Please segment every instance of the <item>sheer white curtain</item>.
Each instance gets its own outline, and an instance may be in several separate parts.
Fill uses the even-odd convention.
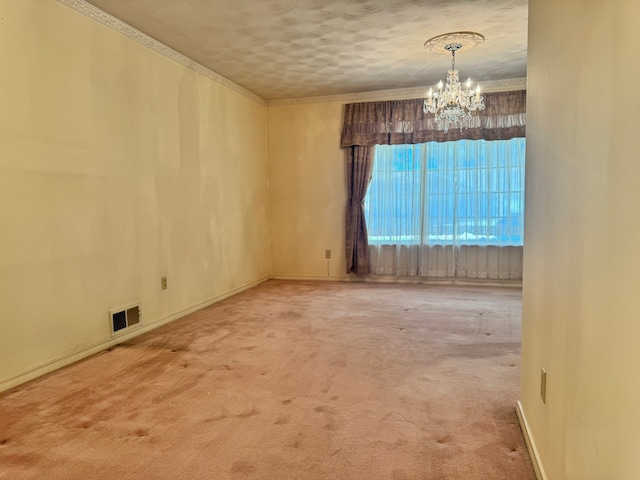
[[[379,145],[375,147],[374,163],[371,183],[365,199],[365,213],[369,237],[371,273],[383,275],[437,277],[455,277],[497,279],[521,279],[524,217],[524,180],[525,138],[498,141],[468,140],[410,145]]]

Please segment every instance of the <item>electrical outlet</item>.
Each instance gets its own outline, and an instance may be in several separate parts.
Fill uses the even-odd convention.
[[[546,404],[546,389],[547,373],[544,368],[541,367],[540,391],[540,395],[543,402],[544,403]]]
[[[325,250],[325,258],[327,259],[331,259],[331,255],[332,253],[330,249],[326,249],[328,250]]]
[[[161,279],[161,288],[162,290],[166,290],[167,288],[167,276],[162,276]]]

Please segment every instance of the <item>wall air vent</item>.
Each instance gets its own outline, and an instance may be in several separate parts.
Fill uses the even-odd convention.
[[[135,327],[140,326],[141,314],[139,304],[135,304],[119,309],[110,311],[110,322],[112,335],[123,333]]]

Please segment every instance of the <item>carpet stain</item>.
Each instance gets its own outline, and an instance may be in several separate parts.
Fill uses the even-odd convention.
[[[141,429],[136,429],[134,433],[134,436],[139,437],[145,437],[149,436],[149,431],[145,429],[139,428]]]
[[[302,433],[298,433],[297,437],[290,442],[289,445],[294,448],[296,449],[300,448],[301,445],[303,441],[304,437]]]
[[[248,418],[259,414],[260,412],[260,410],[255,407],[253,407],[247,412],[236,415],[237,418]]]
[[[323,428],[326,430],[332,431],[336,431],[338,430],[338,426],[331,420],[331,421],[326,424],[325,424]]]
[[[204,423],[211,423],[215,422],[228,418],[227,415],[223,414],[222,415],[218,415],[220,416],[206,418],[203,422]]]
[[[27,465],[32,466],[38,464],[39,456],[31,453],[27,453],[25,454],[7,454],[2,456],[3,465],[15,464],[20,465]]]
[[[335,410],[331,407],[326,405],[321,405],[314,408],[314,411],[320,413],[333,413],[334,411]]]
[[[246,461],[235,461],[231,467],[231,472],[236,473],[246,474],[250,474],[254,473],[258,470],[257,466],[250,462]]]
[[[281,416],[273,423],[276,425],[283,425],[289,423],[290,420],[289,417],[285,416]]]
[[[191,377],[191,380],[189,377],[185,377],[188,381],[183,380],[182,382],[173,388],[164,390],[161,394],[157,395],[152,399],[152,403],[157,404],[161,403],[179,396],[193,389],[199,385],[200,381],[204,374],[200,374],[196,377]]]
[[[284,405],[288,405],[292,403],[293,399],[286,399],[281,401],[281,403]]]

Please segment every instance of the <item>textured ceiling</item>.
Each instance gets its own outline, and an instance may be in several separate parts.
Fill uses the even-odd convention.
[[[456,56],[461,79],[469,77],[480,82],[526,77],[527,0],[88,0],[94,5],[210,69],[266,99],[295,98],[432,85],[445,78],[451,56],[425,51],[423,43],[433,36],[454,31],[476,31],[485,36],[484,44]]]

